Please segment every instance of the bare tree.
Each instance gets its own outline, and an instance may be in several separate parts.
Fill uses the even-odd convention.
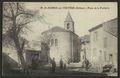
[[[22,39],[22,33],[23,35],[26,31],[27,28],[27,30],[29,29],[28,24],[34,21],[35,19],[32,18],[35,17],[35,16],[37,12],[38,11],[31,11],[25,8],[24,3],[14,2],[4,2],[3,5],[3,31],[2,33],[3,45],[12,44],[15,48],[17,50],[18,58],[20,59],[22,66],[23,69],[26,69],[26,65],[23,55],[23,51],[26,41],[23,37]]]
[[[39,38],[41,38],[41,42],[46,43],[50,48],[52,46],[51,41],[54,37],[54,34],[51,30],[48,34],[48,32],[43,32],[41,37]]]

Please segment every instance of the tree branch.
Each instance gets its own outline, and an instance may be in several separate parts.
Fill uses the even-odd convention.
[[[10,2],[9,3],[10,7],[9,5],[11,12],[11,13],[13,17],[15,16],[13,8]]]
[[[21,24],[17,25],[20,26],[22,26],[26,25],[31,22],[33,21],[28,21],[28,22]]]
[[[3,18],[4,17],[11,19],[13,18],[7,15],[3,14]]]
[[[25,13],[22,12],[16,15],[17,18],[18,16],[23,14],[24,16],[24,14],[27,15],[33,16],[33,14],[27,13],[23,12]]]

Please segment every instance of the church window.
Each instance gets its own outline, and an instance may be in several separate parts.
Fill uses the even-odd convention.
[[[70,27],[70,24],[68,22],[67,24],[67,29],[71,28]]]
[[[58,39],[55,39],[55,46],[58,46]]]
[[[54,40],[52,38],[51,40],[51,45],[55,44],[54,43]]]

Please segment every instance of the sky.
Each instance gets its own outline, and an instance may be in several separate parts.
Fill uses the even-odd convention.
[[[69,11],[73,20],[75,24],[74,26],[75,30],[75,33],[80,36],[85,36],[83,35],[89,34],[89,29],[98,25],[104,22],[108,21],[117,17],[117,3],[115,2],[58,2],[60,3],[56,2],[26,2],[25,5],[26,8],[35,11],[33,10],[38,10],[40,15],[45,15],[45,17],[44,19],[47,23],[42,22],[38,20],[29,24],[32,31],[33,32],[28,32],[27,38],[30,40],[38,40],[40,37],[41,32],[42,32],[51,28],[55,26],[58,26],[64,28],[64,22],[68,12]],[[96,7],[97,9],[94,8]],[[42,6],[42,10],[41,8]]]

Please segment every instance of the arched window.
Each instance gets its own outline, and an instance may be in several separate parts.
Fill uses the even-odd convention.
[[[70,27],[70,24],[68,22],[67,24],[67,29],[71,28]]]
[[[54,43],[54,40],[52,38],[51,40],[51,45],[55,44]]]
[[[55,46],[58,46],[58,39],[55,39]]]

